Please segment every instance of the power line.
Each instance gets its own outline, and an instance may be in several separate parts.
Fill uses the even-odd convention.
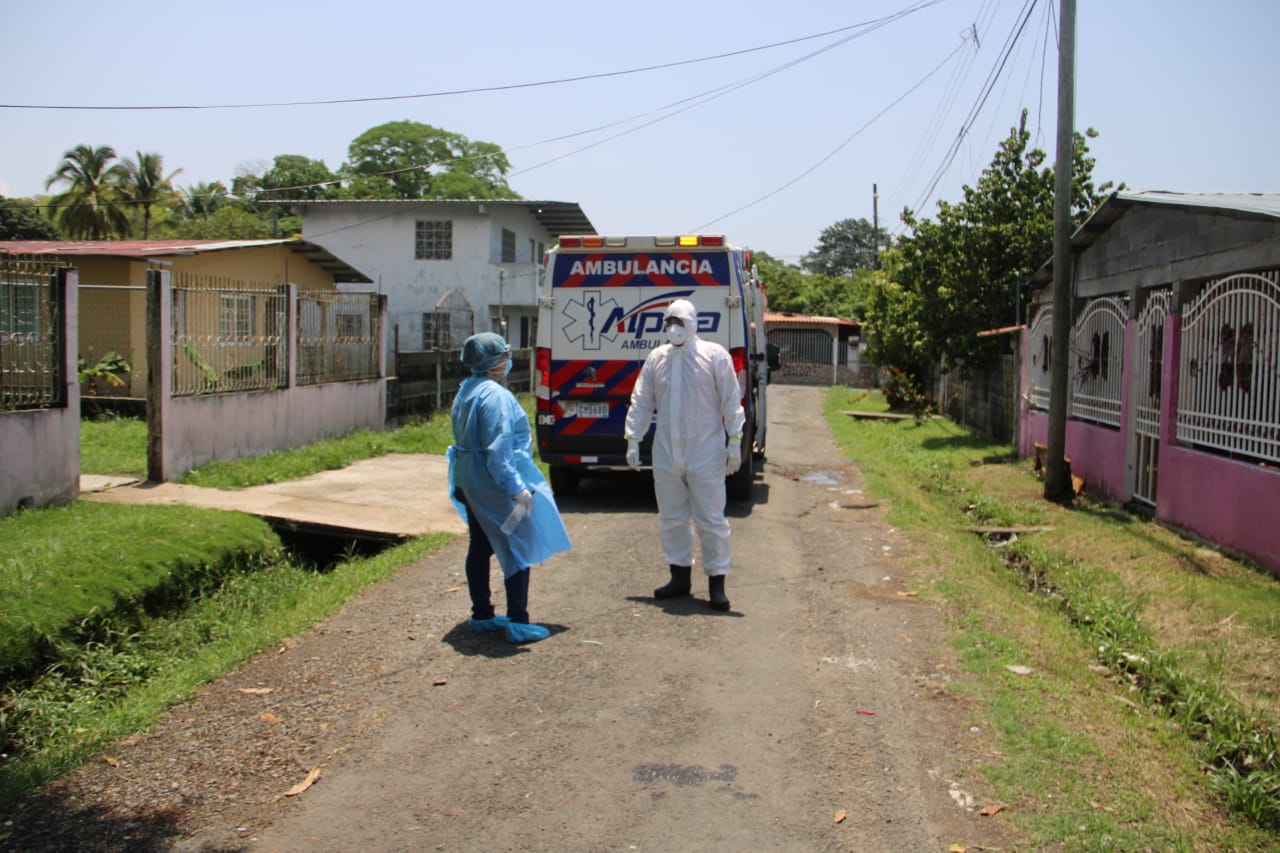
[[[885,114],[896,106],[931,78],[965,46],[963,41],[955,49],[927,74],[897,98],[885,107],[818,161],[789,181],[760,197],[690,230],[697,232],[764,201],[795,184],[827,162]]]
[[[915,209],[919,211],[933,194],[937,186],[959,152],[960,147],[999,79],[1017,41],[1024,29],[1038,0],[1028,0],[1024,7],[1025,13],[1007,40],[999,60],[989,76],[984,89],[974,106],[970,111],[957,136],[932,178],[928,188],[916,204]]]
[[[191,105],[66,105],[44,104],[0,104],[0,109],[122,111],[219,110],[335,105],[409,100],[518,90],[632,75],[725,59],[813,40],[870,26],[886,20],[904,16],[936,4],[943,0],[922,0],[893,15],[800,37],[708,56],[622,70],[579,75],[540,81],[402,95],[313,100],[249,103]]]

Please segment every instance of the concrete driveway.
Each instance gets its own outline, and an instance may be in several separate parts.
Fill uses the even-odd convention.
[[[344,468],[317,473],[303,479],[236,490],[223,490],[172,483],[157,483],[91,475],[81,476],[81,499],[108,503],[185,505],[250,513],[274,522],[285,522],[300,530],[375,539],[400,539],[436,532],[466,533],[466,528],[447,496],[447,463],[444,456],[425,454],[391,454],[358,462]]]

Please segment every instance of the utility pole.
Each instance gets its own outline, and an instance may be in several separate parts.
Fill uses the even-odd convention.
[[[875,249],[872,268],[877,270],[880,269],[879,253],[880,247],[878,241],[879,228],[878,223],[878,186],[873,183],[873,241]]]
[[[1055,169],[1053,240],[1053,308],[1050,400],[1044,497],[1049,500],[1063,502],[1071,500],[1073,490],[1065,455],[1065,440],[1072,317],[1073,285],[1074,280],[1070,247],[1074,148],[1074,49],[1076,0],[1060,0],[1057,159]]]

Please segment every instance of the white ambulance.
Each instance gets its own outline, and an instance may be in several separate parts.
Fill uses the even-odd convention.
[[[536,349],[536,435],[540,456],[549,466],[551,485],[557,494],[573,494],[581,477],[625,468],[624,422],[632,389],[647,354],[663,343],[663,312],[671,302],[682,297],[694,303],[698,312],[698,336],[726,347],[737,371],[746,418],[742,445],[745,459],[738,472],[727,479],[727,495],[736,501],[750,498],[755,458],[763,458],[765,446],[767,365],[764,288],[747,252],[717,235],[623,236],[562,236],[546,257],[540,293]],[[642,466],[651,464],[652,429],[641,443]]]

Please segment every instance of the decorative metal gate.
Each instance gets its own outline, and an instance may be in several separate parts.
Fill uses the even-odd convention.
[[[1280,271],[1273,271],[1232,275],[1209,283],[1196,301],[1184,308],[1176,434],[1180,442],[1240,458],[1280,464]]]
[[[1132,361],[1135,373],[1131,390],[1134,412],[1132,445],[1134,452],[1132,495],[1134,499],[1151,506],[1156,506],[1162,381],[1164,327],[1171,303],[1171,290],[1162,290],[1150,294],[1138,317],[1134,357]]]
[[[1073,378],[1070,405],[1070,417],[1113,427],[1120,427],[1123,354],[1126,308],[1126,300],[1115,297],[1103,297],[1089,301],[1076,323],[1072,333]]]

